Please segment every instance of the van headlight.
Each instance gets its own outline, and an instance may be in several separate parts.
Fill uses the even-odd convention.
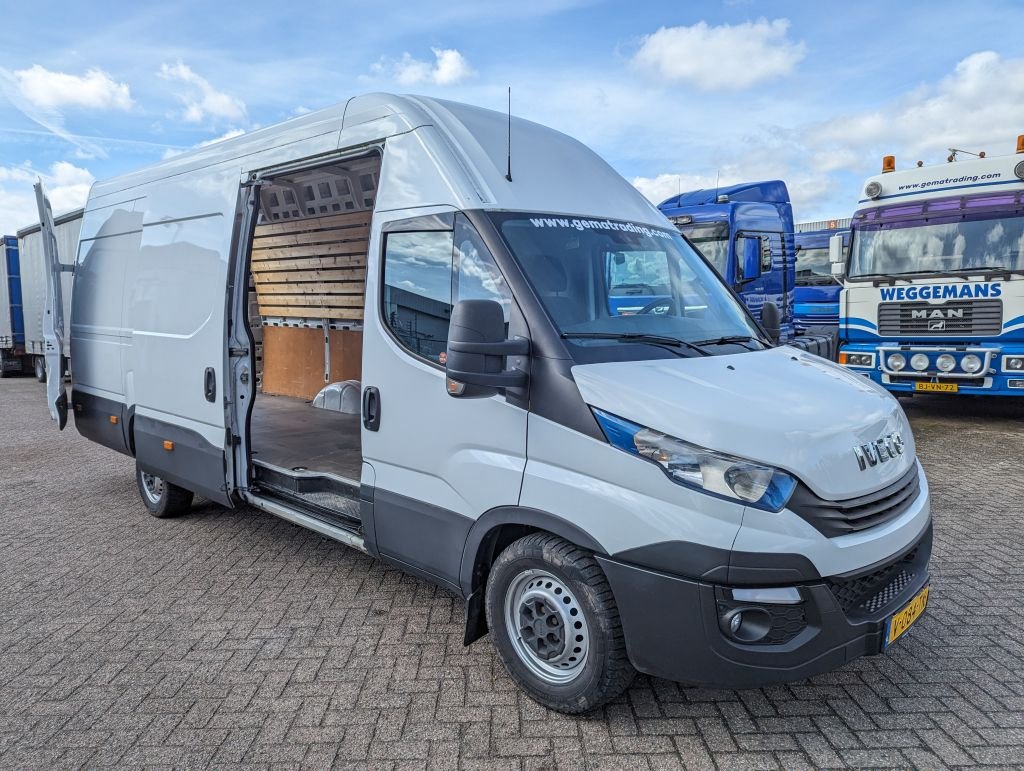
[[[786,505],[796,485],[796,479],[782,470],[699,446],[650,429],[593,407],[593,411],[610,445],[658,464],[671,480],[686,487],[768,511],[778,512]]]

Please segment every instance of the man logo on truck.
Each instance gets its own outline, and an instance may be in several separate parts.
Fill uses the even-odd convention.
[[[918,309],[912,310],[912,319],[943,319],[964,318],[964,308],[954,309],[956,308],[944,309],[937,308],[932,310],[924,309]]]

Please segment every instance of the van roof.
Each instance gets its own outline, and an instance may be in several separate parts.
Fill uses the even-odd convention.
[[[93,185],[88,209],[125,200],[124,191],[221,164],[229,174],[235,166],[240,174],[350,148],[372,145],[414,133],[419,141],[406,143],[406,162],[416,164],[422,173],[434,180],[431,196],[443,189],[446,200],[413,202],[413,194],[407,193],[405,199],[378,200],[378,210],[411,205],[449,204],[462,208],[490,208],[597,216],[669,226],[658,210],[595,153],[571,137],[531,121],[473,106],[421,96],[376,93],[351,98],[343,103],[168,158],[160,163]],[[511,183],[506,178],[509,137],[511,141]],[[388,161],[386,156],[381,189],[388,183]]]

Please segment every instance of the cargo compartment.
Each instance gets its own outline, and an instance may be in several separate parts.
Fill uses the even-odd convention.
[[[360,411],[363,312],[369,229],[379,176],[380,156],[375,154],[274,177],[260,186],[260,209],[250,248],[249,321],[256,344],[257,391],[250,423],[250,444],[255,478],[262,488],[318,506],[337,509],[336,493],[356,495],[361,466]]]

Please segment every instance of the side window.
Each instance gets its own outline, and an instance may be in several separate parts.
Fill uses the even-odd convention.
[[[412,353],[435,363],[441,363],[446,349],[452,304],[453,233],[449,231],[430,231],[426,232],[396,232],[387,235],[385,245],[382,296],[383,320],[401,344]]]
[[[760,236],[761,246],[761,267],[762,273],[769,273],[772,269],[772,236]]]
[[[452,274],[451,295],[454,303],[465,299],[480,299],[493,300],[502,305],[507,331],[512,303],[512,295],[492,256],[473,227],[463,216],[459,215],[456,221],[455,232],[455,265]]]

